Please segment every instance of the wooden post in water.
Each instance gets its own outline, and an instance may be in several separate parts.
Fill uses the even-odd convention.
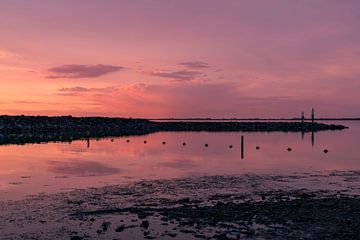
[[[244,136],[241,136],[241,159],[245,158],[244,157]]]
[[[87,148],[90,148],[90,132],[88,129],[86,133],[87,135]]]

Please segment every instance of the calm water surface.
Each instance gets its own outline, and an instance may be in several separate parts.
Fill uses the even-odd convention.
[[[335,122],[351,127],[347,130],[319,132],[314,134],[314,140],[312,145],[311,133],[307,133],[303,136],[299,133],[212,133],[204,132],[196,133],[192,132],[182,133],[157,133],[141,137],[111,138],[96,140],[91,140],[89,149],[86,141],[74,141],[70,143],[56,143],[0,146],[0,200],[12,200],[33,194],[66,191],[73,189],[125,183],[146,179],[164,179],[208,175],[223,175],[249,173],[260,173],[280,174],[335,170],[360,170],[360,122],[352,122]],[[240,147],[240,135],[244,135],[244,158],[241,160]],[[324,154],[323,149],[329,149],[328,153]],[[291,152],[286,151],[288,147],[292,148]],[[257,151],[256,146],[261,147]]]

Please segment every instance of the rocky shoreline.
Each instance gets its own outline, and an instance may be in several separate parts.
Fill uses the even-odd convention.
[[[304,132],[334,130],[344,130],[346,126],[330,124],[316,123],[306,122],[302,124],[301,122],[156,122],[143,119],[119,118],[93,117],[76,117],[66,116],[56,117],[34,116],[0,116],[0,144],[13,144],[36,143],[54,141],[69,141],[90,138],[126,136],[144,135],[161,131],[194,131],[233,132],[252,132],[256,131],[267,132],[273,132],[277,131],[288,132]]]

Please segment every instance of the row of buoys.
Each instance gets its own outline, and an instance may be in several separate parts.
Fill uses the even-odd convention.
[[[291,152],[292,150],[291,146],[290,148],[289,146],[287,149],[288,152]],[[324,153],[328,153],[329,152],[328,149],[324,149],[323,151]],[[256,149],[258,150],[261,148],[258,146],[256,146]]]
[[[291,152],[292,150],[291,146],[290,148],[289,146],[287,149],[288,152]],[[324,153],[328,153],[329,152],[328,149],[324,149],[323,151]],[[205,143],[207,144],[204,144],[205,147],[209,147],[209,144]],[[258,150],[261,148],[258,146],[256,146],[256,150]],[[186,142],[183,142],[182,145],[185,146],[186,146]],[[128,143],[131,141],[128,139],[125,141]],[[161,143],[164,145],[167,143],[164,141]],[[229,148],[233,148],[233,145],[229,145]],[[147,144],[147,142],[148,141],[144,140],[144,144]],[[111,143],[112,142],[115,140],[111,139]]]
[[[206,147],[210,146],[208,144],[204,144],[205,148]],[[185,146],[186,146],[186,142],[183,142],[182,145]],[[229,148],[233,148],[233,145],[229,145]],[[146,144],[147,144],[147,142],[145,139],[143,143]],[[166,143],[167,142],[163,141],[162,144],[165,145]],[[126,142],[128,143],[131,141],[127,139]],[[111,139],[111,143],[112,142],[115,140]],[[256,148],[257,149],[259,149],[258,145]]]
[[[325,154],[329,152],[328,149],[324,149],[323,151]],[[292,151],[292,149],[293,148],[289,147],[287,149],[288,152]]]

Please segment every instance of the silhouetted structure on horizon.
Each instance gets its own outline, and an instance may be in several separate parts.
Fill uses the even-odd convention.
[[[303,125],[304,123],[305,117],[304,116],[304,112],[302,112],[301,117],[301,121]]]
[[[315,113],[314,108],[312,108],[311,119],[312,123],[314,123],[315,119]]]

